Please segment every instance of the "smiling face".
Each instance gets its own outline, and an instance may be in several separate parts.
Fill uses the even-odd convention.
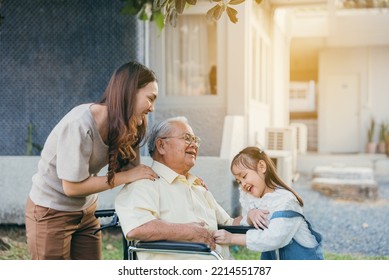
[[[135,102],[135,110],[134,114],[136,118],[138,126],[142,125],[143,122],[149,112],[153,112],[154,110],[154,104],[156,99],[158,95],[158,85],[155,81],[149,83],[144,87],[139,89],[136,95]]]
[[[188,125],[184,123],[180,122],[171,122],[171,128],[168,134],[169,135],[165,135],[157,140],[157,147],[158,151],[161,156],[160,161],[167,166],[179,174],[186,175],[193,166],[195,165],[198,152],[198,147],[196,143],[192,141],[190,144],[187,144],[184,138],[185,134],[194,135],[192,128]]]
[[[249,193],[255,197],[260,198],[265,194],[274,190],[267,186],[265,182],[266,163],[262,160],[260,160],[257,165],[256,170],[248,168],[241,164],[237,164],[232,167],[232,172],[235,178],[240,185],[243,191]]]

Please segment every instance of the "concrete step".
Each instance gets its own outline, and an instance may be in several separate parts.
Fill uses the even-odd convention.
[[[330,178],[317,178],[312,179],[311,188],[323,194],[332,198],[345,200],[362,202],[367,201],[374,201],[378,199],[378,185],[375,180],[367,179],[352,179]]]
[[[338,199],[357,201],[373,201],[378,199],[378,185],[374,177],[374,173],[373,168],[369,167],[348,166],[330,165],[324,165],[322,166],[316,166],[313,171],[312,189],[316,190],[327,196]]]
[[[313,178],[335,178],[340,179],[363,180],[374,180],[374,176],[373,169],[368,167],[349,167],[339,166],[341,167],[335,166],[316,166],[313,171]]]

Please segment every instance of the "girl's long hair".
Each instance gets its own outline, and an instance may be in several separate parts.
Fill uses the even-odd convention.
[[[108,143],[109,148],[108,155],[108,171],[107,175],[108,183],[113,187],[115,173],[120,171],[126,165],[131,161],[135,160],[137,155],[136,150],[145,138],[147,121],[144,117],[142,125],[138,126],[137,121],[134,115],[135,107],[135,100],[138,90],[144,87],[151,82],[157,81],[156,77],[154,72],[145,66],[137,62],[129,62],[118,68],[113,74],[101,99],[98,103],[106,105],[108,113]]]
[[[276,171],[276,167],[270,157],[262,150],[257,147],[247,147],[238,153],[233,159],[230,166],[231,172],[233,167],[238,165],[253,170],[257,170],[257,166],[260,160],[263,160],[266,164],[267,168],[265,174],[265,184],[269,187],[273,189],[279,188],[283,188],[293,193],[297,199],[300,205],[303,206],[303,201],[301,197],[290,187],[280,178]]]

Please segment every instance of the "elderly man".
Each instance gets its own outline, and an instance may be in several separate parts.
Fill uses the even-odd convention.
[[[232,219],[216,201],[212,195],[202,184],[200,179],[188,172],[195,165],[200,143],[200,139],[194,134],[185,117],[176,117],[165,120],[152,129],[148,142],[149,153],[153,159],[152,168],[160,177],[154,181],[144,179],[124,186],[116,198],[115,206],[123,232],[127,239],[147,241],[162,240],[187,241],[206,243],[212,248],[216,248],[225,258],[230,258],[228,246],[215,245],[212,235],[212,231],[216,230],[218,224],[229,225],[239,225],[240,218]],[[189,255],[170,255],[138,253],[139,259],[187,259],[191,258],[200,259],[209,257]]]

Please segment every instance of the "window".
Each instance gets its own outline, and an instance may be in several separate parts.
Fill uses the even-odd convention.
[[[268,103],[269,87],[269,55],[270,55],[269,51],[269,47],[265,40],[262,39],[261,42],[261,54],[260,52],[261,57],[261,61],[260,65],[261,69],[261,76],[260,74],[261,80],[260,94],[259,98],[260,102],[264,103]]]
[[[267,104],[268,100],[269,74],[268,76],[269,69],[269,65],[268,58],[269,54],[267,40],[263,37],[258,29],[253,27],[251,30],[251,60],[250,58],[251,63],[250,65],[251,85],[250,89],[251,93],[251,98],[256,101]]]
[[[204,15],[195,15],[181,15],[178,19],[177,26],[173,27],[169,25],[165,25],[165,59],[164,68],[166,88],[165,96],[196,96],[217,95],[217,54],[216,50],[217,42],[217,24],[214,22],[209,22],[205,20]]]

